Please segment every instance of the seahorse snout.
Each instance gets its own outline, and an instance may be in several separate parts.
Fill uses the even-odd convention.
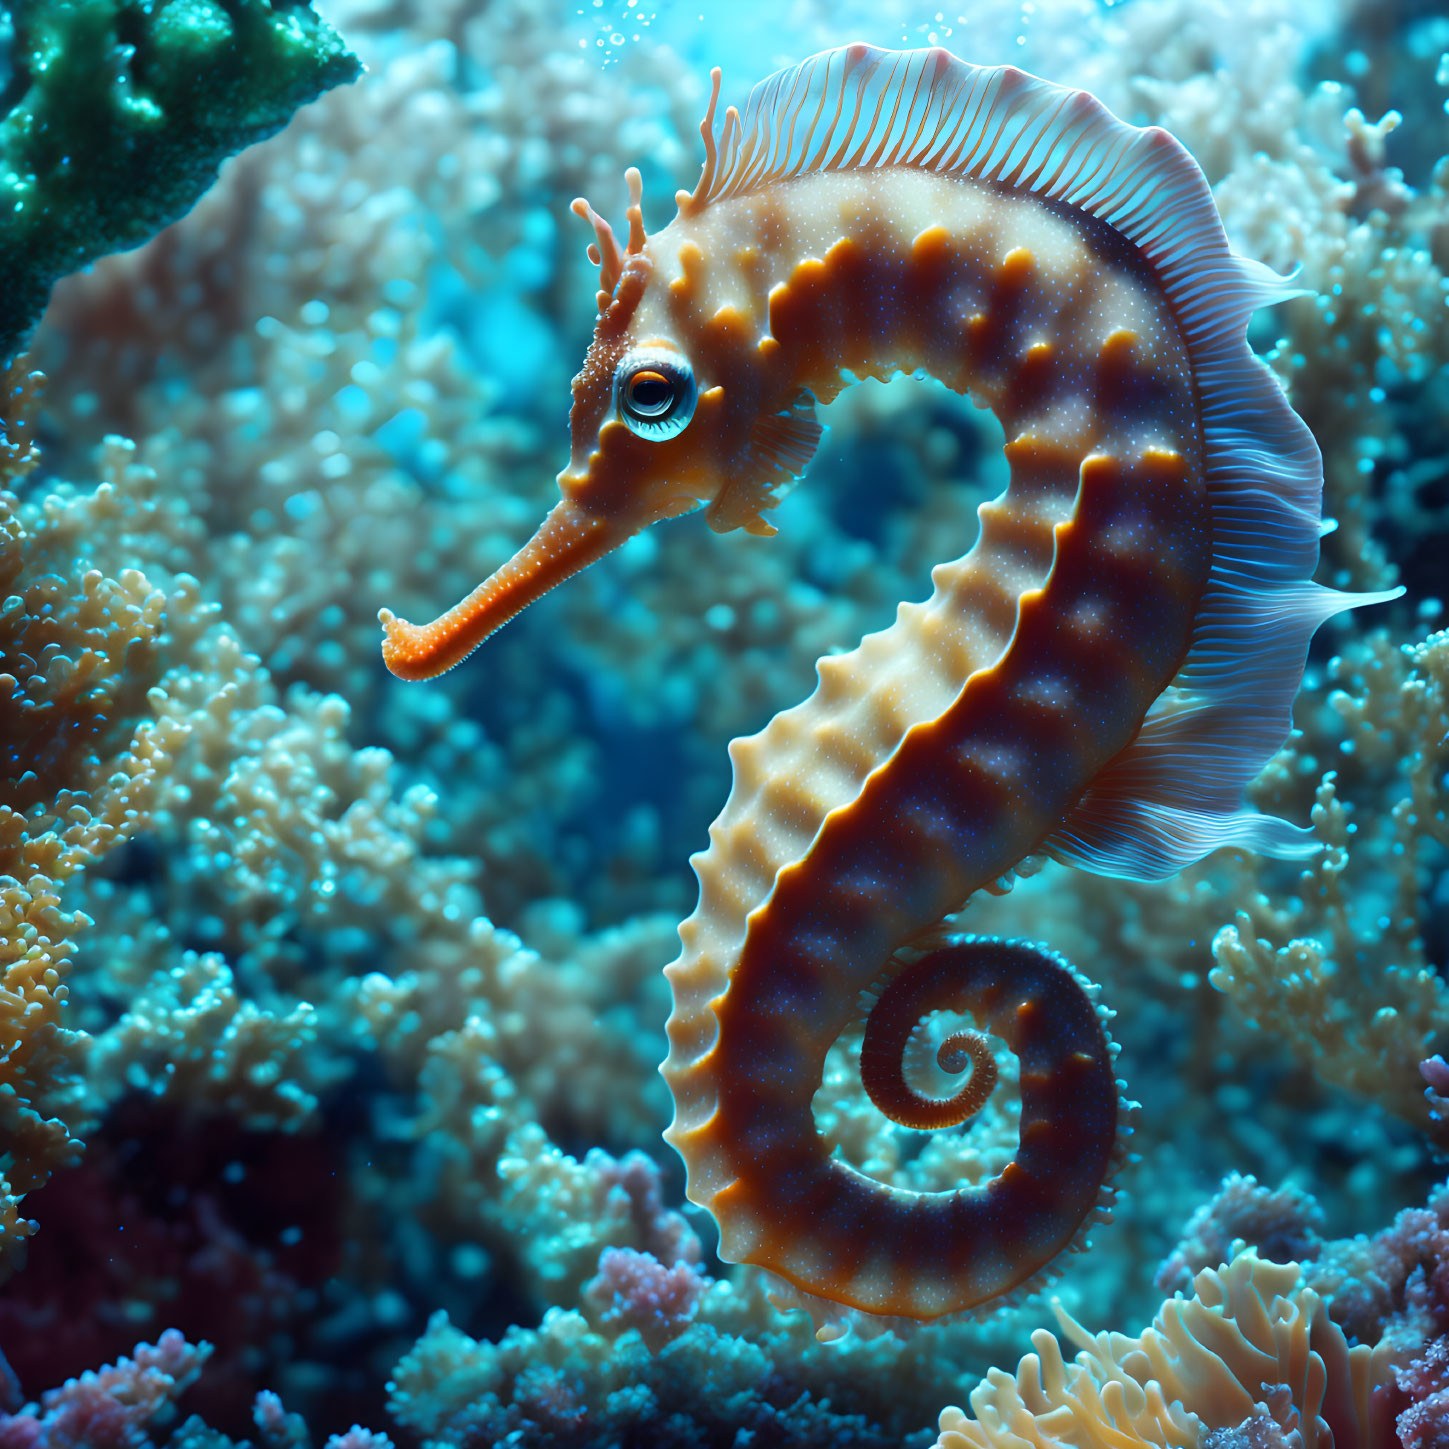
[[[456,665],[499,628],[549,590],[627,540],[636,528],[586,511],[567,498],[554,507],[529,541],[510,559],[454,607],[425,626],[408,623],[385,608],[378,612],[384,630],[383,659],[390,671],[401,679],[416,681],[435,677]]]

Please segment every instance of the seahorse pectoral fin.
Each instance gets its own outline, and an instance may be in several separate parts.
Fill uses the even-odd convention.
[[[411,624],[384,608],[378,612],[385,634],[382,651],[386,666],[399,678],[416,681],[432,678],[453,667],[518,612],[563,581],[627,540],[638,527],[590,514],[567,499],[554,507],[530,540],[510,559],[459,603],[426,626]]]
[[[771,537],[777,530],[762,518],[763,512],[778,505],[790,488],[803,476],[827,429],[815,416],[816,398],[808,389],[802,388],[782,410],[760,416],[751,430],[746,459],[737,475],[717,494],[706,515],[709,525],[719,533],[743,527],[748,533]]]

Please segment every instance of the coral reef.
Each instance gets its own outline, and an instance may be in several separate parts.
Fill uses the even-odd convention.
[[[747,1272],[724,1271],[663,1147],[664,964],[695,892],[686,861],[729,789],[726,744],[809,691],[814,659],[880,626],[974,535],[974,509],[1002,483],[998,434],[960,399],[910,378],[852,389],[772,541],[720,536],[682,518],[665,547],[641,538],[546,600],[437,685],[400,686],[377,661],[377,605],[419,614],[485,575],[523,541],[564,462],[567,383],[592,327],[596,276],[568,202],[581,191],[616,212],[627,164],[641,164],[650,219],[693,179],[707,66],[722,63],[731,95],[767,67],[731,8],[330,0],[324,14],[369,69],[230,161],[192,211],[149,243],[60,282],[29,349],[0,388],[0,1323],[0,1396],[17,1436],[75,1438],[83,1400],[104,1440],[197,1446],[545,1443],[925,1445],[940,1414],[1057,1321],[1039,1299],[982,1322],[823,1346]],[[1305,1334],[1322,1364],[1369,1364],[1389,1403],[1383,1444],[1430,1445],[1443,1427],[1448,1242],[1441,1165],[1446,952],[1446,642],[1441,627],[1449,370],[1449,163],[1441,159],[1444,21],[1424,8],[1254,0],[1045,0],[922,24],[902,9],[808,4],[769,13],[780,62],[849,38],[947,47],[1090,88],[1131,121],[1168,125],[1204,163],[1235,244],[1313,292],[1259,316],[1251,335],[1323,445],[1332,518],[1320,578],[1342,587],[1408,586],[1404,601],[1324,630],[1296,710],[1297,735],[1256,787],[1261,807],[1315,826],[1327,849],[1307,871],[1226,854],[1161,887],[1104,882],[1049,865],[966,913],[961,928],[1045,940],[1103,986],[1130,1093],[1144,1102],[1116,1216],[1055,1286],[1087,1363],[1063,1364],[1029,1419],[1176,1445],[1274,1445],[1366,1423],[1340,1398],[1314,1399],[1305,1357],[1264,1391],[1250,1376]],[[965,1132],[927,1141],[887,1124],[861,1095],[843,1038],[815,1109],[840,1154],[917,1188],[981,1180],[1016,1138],[1010,1102]],[[1238,1326],[1178,1391],[1146,1357],[1228,1315]],[[122,1363],[180,1349],[196,1345],[120,1412]],[[996,1406],[1035,1381],[987,1377]],[[1129,1342],[1094,1329],[1157,1323]]]

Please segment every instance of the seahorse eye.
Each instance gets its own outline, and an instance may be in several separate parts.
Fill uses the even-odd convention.
[[[676,436],[686,427],[693,414],[697,394],[692,369],[684,358],[657,349],[635,349],[622,360],[616,373],[615,391],[618,414],[633,432],[646,439],[661,440]]]
[[[650,369],[633,374],[627,385],[627,404],[629,412],[637,417],[653,419],[666,415],[673,407],[675,394],[673,384],[661,373]]]

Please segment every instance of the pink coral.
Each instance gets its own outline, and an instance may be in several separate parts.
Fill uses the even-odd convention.
[[[257,1392],[253,1405],[253,1420],[266,1449],[307,1449],[309,1442],[307,1427],[301,1415],[287,1412],[279,1395],[270,1389]]]
[[[0,1418],[0,1449],[128,1449],[146,1442],[148,1425],[171,1410],[180,1394],[195,1380],[212,1349],[208,1343],[190,1344],[178,1330],[165,1331],[155,1345],[140,1343],[129,1358],[123,1357],[113,1365],[85,1373],[44,1394],[39,1405],[28,1405],[18,1413]]]
[[[346,1433],[334,1434],[327,1441],[325,1449],[394,1449],[392,1440],[385,1434],[363,1428],[355,1423]]]
[[[1420,1062],[1420,1075],[1427,1084],[1424,1094],[1429,1106],[1431,1120],[1439,1123],[1449,1116],[1449,1062],[1441,1055],[1436,1055]]]
[[[624,1248],[606,1248],[599,1257],[599,1274],[585,1288],[585,1303],[596,1312],[599,1325],[611,1337],[635,1328],[651,1351],[657,1352],[686,1329],[693,1320],[708,1279],[694,1263],[681,1261],[667,1267],[651,1254]]]

